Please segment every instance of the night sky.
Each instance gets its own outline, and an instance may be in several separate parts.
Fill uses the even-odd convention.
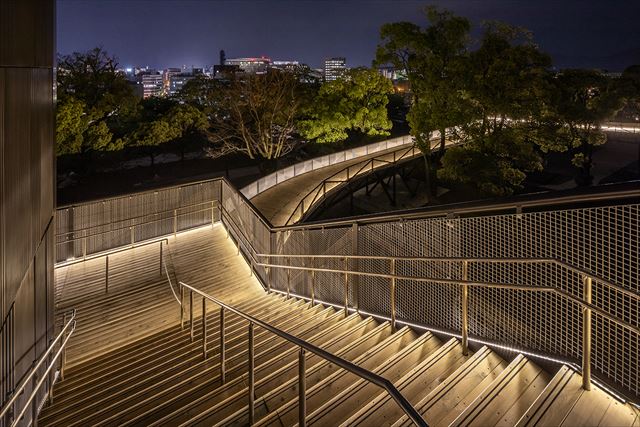
[[[57,0],[57,50],[61,53],[86,50],[99,45],[118,57],[121,66],[148,66],[156,68],[187,66],[209,66],[218,62],[218,51],[224,48],[228,58],[244,56],[268,56],[275,60],[297,60],[319,68],[325,56],[346,56],[348,66],[371,65],[379,38],[379,28],[385,22],[408,21],[424,24],[422,9],[427,4],[439,5],[469,18],[477,26],[484,20],[499,20],[531,29],[540,48],[553,55],[557,67],[598,67],[617,71],[632,63],[640,63],[640,0],[452,0],[448,1],[360,0],[252,0],[221,1],[127,0]]]

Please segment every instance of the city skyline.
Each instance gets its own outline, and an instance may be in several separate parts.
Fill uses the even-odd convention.
[[[428,3],[443,7],[472,20],[477,34],[480,23],[486,20],[500,20],[532,30],[537,43],[554,58],[554,64],[559,67],[596,67],[619,71],[627,65],[640,62],[640,28],[635,22],[640,6],[631,2],[568,1],[556,2],[545,0],[534,2],[521,0],[449,1],[326,1],[185,1],[92,1],[58,0],[57,27],[58,53],[65,54],[101,46],[117,57],[122,67],[145,66],[159,69],[178,66],[203,67],[218,63],[218,52],[223,48],[229,58],[266,56],[273,59],[296,60],[321,69],[324,59],[339,56],[346,57],[348,66],[370,66],[379,40],[378,30],[385,22],[410,21],[424,25],[425,19],[420,10]]]

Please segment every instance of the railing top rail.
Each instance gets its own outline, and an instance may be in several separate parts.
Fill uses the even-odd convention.
[[[376,256],[348,255],[330,255],[322,254],[318,255],[308,254],[255,254],[256,257],[265,258],[307,258],[330,259],[340,259],[402,261],[424,261],[447,262],[466,262],[504,263],[527,264],[550,263],[555,264],[581,275],[588,276],[600,283],[615,289],[620,292],[640,300],[640,294],[628,289],[623,288],[606,279],[600,277],[592,272],[582,268],[576,267],[570,264],[555,258],[535,258],[513,257],[499,257],[495,258],[479,257],[430,257]]]
[[[186,288],[245,319],[246,320],[263,328],[286,340],[315,354],[320,357],[373,383],[386,390],[412,420],[416,425],[423,426],[427,426],[427,424],[418,412],[411,404],[388,379],[383,377],[329,352],[302,339],[288,333],[229,305],[206,293],[182,282],[179,282],[181,286]]]
[[[303,207],[303,203],[305,199],[315,192],[319,192],[322,187],[327,183],[332,181],[334,177],[338,176],[354,167],[361,167],[352,176],[356,176],[370,164],[373,166],[376,161],[384,163],[386,165],[393,164],[400,161],[407,160],[406,155],[411,152],[413,157],[415,157],[416,146],[413,144],[407,148],[408,143],[400,146],[390,150],[386,150],[376,155],[347,166],[343,168],[321,181],[300,200],[287,220],[284,226],[289,225],[297,211]],[[380,158],[388,156],[394,154],[394,161],[382,160]],[[307,208],[307,212],[316,200],[316,196]],[[396,159],[394,153],[402,152],[402,155]],[[338,181],[341,183],[347,182],[349,179]],[[302,212],[302,217],[306,212]]]
[[[142,218],[157,216],[202,205],[208,205],[215,204],[216,206],[220,203],[217,199],[204,202],[200,202],[162,211],[132,217],[107,223],[93,225],[89,227],[78,228],[71,231],[56,233],[54,237],[58,237],[70,234],[75,234],[80,233],[86,230],[90,230],[99,227],[109,226],[110,225],[123,222],[132,221]],[[90,237],[101,234],[120,230],[130,228],[131,224],[120,228],[108,230],[103,232],[85,236],[81,236],[78,238]],[[200,209],[200,210],[182,213],[179,215],[187,215],[211,209],[211,208]],[[143,225],[162,220],[154,220],[143,223],[133,224],[133,225],[138,226]],[[62,242],[66,243],[67,241]]]
[[[0,420],[4,417],[15,402],[19,398],[26,387],[30,382],[41,366],[47,359],[57,344],[59,342],[69,329],[71,329],[69,334],[67,335],[67,339],[75,329],[76,319],[76,310],[73,309],[68,312],[71,315],[69,319],[55,338],[48,347],[44,354],[42,355],[32,367],[27,375],[22,380],[18,386],[14,391],[10,399],[5,404],[0,411]],[[31,399],[35,395],[36,389],[32,392]],[[29,401],[25,403],[25,408],[30,403]],[[41,379],[42,380],[46,379],[46,375],[44,375]],[[21,416],[18,416],[15,420],[19,420]],[[65,345],[67,340],[61,345]],[[48,370],[50,370],[52,365],[50,365]]]
[[[76,259],[61,262],[56,264],[56,268],[60,267],[64,267],[78,263],[110,255],[153,244],[160,242],[165,242],[168,246],[168,238],[159,238],[155,239],[149,240],[131,245],[127,245],[124,247],[120,247],[113,249],[96,253],[88,256]]]
[[[383,278],[401,280],[436,283],[450,285],[468,285],[474,287],[480,287],[506,289],[525,291],[546,292],[550,292],[555,293],[574,302],[585,308],[589,308],[598,314],[619,325],[635,333],[640,335],[640,327],[625,321],[607,312],[592,304],[565,291],[549,286],[527,285],[519,285],[504,283],[477,281],[436,277],[425,277],[407,276],[394,274],[363,272],[348,270],[299,266],[294,266],[278,264],[262,263],[257,263],[257,265],[264,267],[332,273],[349,274],[358,276]],[[634,293],[630,294],[638,298]]]

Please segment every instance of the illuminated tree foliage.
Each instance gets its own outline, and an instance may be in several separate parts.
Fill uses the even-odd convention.
[[[360,68],[348,70],[343,78],[327,82],[322,85],[314,101],[306,111],[308,118],[299,122],[300,133],[307,139],[322,143],[343,141],[347,139],[350,131],[366,135],[389,135],[392,124],[388,117],[387,105],[393,88],[391,82],[375,70]]]

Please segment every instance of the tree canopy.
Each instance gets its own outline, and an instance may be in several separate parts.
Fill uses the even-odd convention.
[[[315,99],[306,110],[307,118],[299,122],[300,133],[307,139],[319,142],[338,142],[347,139],[350,131],[372,136],[377,135],[389,135],[392,124],[388,117],[387,107],[389,96],[393,90],[391,82],[375,70],[362,68],[350,69],[343,78],[327,82],[321,86]]]

